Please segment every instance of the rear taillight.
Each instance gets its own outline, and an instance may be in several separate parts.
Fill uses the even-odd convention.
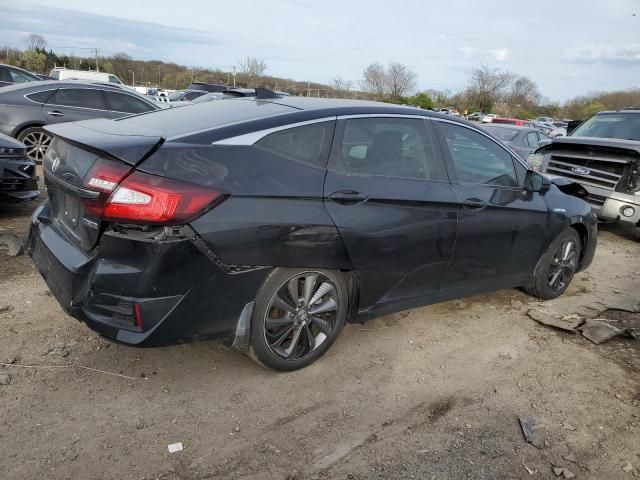
[[[223,194],[217,191],[196,185],[135,171],[124,179],[110,196],[104,208],[102,217],[109,220],[128,221],[139,223],[182,223],[195,217],[216,201],[222,198]]]
[[[129,175],[131,167],[122,163],[100,158],[87,174],[83,181],[85,188],[101,193],[97,199],[84,199],[84,206],[86,211],[105,220],[109,220],[136,223],[151,223],[178,224],[189,220],[203,212],[215,202],[224,198],[224,194],[206,187],[135,171]]]
[[[89,189],[106,193],[111,193],[129,172],[131,167],[123,163],[101,158],[95,163],[86,175],[83,181],[84,186]]]

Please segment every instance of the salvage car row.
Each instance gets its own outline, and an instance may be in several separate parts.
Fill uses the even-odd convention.
[[[610,193],[637,183],[637,162],[628,149],[614,159],[626,175],[604,164],[611,141],[601,141],[596,154],[593,145],[576,157],[574,149],[581,139],[544,139],[535,128],[487,125],[493,132],[451,115],[373,102],[287,97],[265,89],[256,89],[253,96],[188,104],[185,108],[166,108],[114,85],[57,81],[1,88],[0,95],[39,113],[48,123],[37,127],[44,133],[27,150],[41,155],[49,198],[34,212],[28,244],[29,254],[63,309],[105,337],[134,346],[164,345],[205,338],[221,338],[269,368],[292,371],[314,362],[328,350],[346,322],[361,321],[400,310],[497,289],[519,287],[541,299],[556,298],[567,289],[575,273],[588,267],[593,257],[598,237],[590,187],[608,174]],[[554,170],[554,175],[542,175],[524,161],[525,152],[517,152],[517,139],[533,150],[562,149],[544,156],[539,171]],[[25,113],[0,99],[0,117],[16,136]],[[102,101],[101,108],[68,105],[69,91]],[[137,112],[114,109],[115,99],[125,104],[123,96],[142,101]],[[584,158],[586,167],[576,167],[566,159],[569,151],[571,159]],[[605,132],[604,125],[586,123],[590,133]],[[75,114],[93,114],[82,122]],[[557,166],[569,162],[569,172]]]

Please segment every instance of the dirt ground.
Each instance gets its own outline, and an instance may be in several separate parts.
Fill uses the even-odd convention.
[[[579,314],[597,318],[606,308],[633,308],[640,300],[640,244],[612,228],[602,228],[595,263],[577,277],[567,294],[557,300],[540,304],[517,289],[435,305],[381,318],[362,325],[349,325],[323,360],[301,371],[285,374],[268,372],[243,355],[211,342],[157,349],[137,349],[109,343],[63,313],[27,257],[0,256],[0,362],[41,367],[0,366],[0,374],[10,374],[10,385],[0,385],[0,479],[361,479],[459,479],[556,478],[553,468],[566,468],[563,478],[619,479],[640,477],[640,341],[618,337],[598,347],[582,337],[538,324],[525,314],[532,306],[558,315]],[[0,233],[26,234],[31,206],[0,210]],[[524,440],[517,417],[527,417],[543,442],[538,449]],[[620,311],[605,314],[640,328],[639,315]],[[167,445],[181,441],[185,450],[169,454]],[[75,364],[132,377],[127,378],[79,368]]]

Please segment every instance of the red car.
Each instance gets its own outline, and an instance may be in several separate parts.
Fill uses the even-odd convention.
[[[523,120],[510,118],[494,118],[491,123],[498,124],[505,124],[518,126],[525,127],[532,127],[534,126],[532,122],[527,120]]]

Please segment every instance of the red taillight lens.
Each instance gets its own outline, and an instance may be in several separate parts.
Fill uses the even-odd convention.
[[[136,171],[124,179],[113,192],[107,201],[101,216],[105,219],[110,220],[127,221],[137,223],[182,223],[198,215],[215,201],[221,198],[223,194],[217,191],[196,185],[143,173]]]
[[[84,178],[83,183],[86,188],[106,193],[111,193],[118,185],[131,169],[130,166],[120,162],[100,158],[94,164]]]

